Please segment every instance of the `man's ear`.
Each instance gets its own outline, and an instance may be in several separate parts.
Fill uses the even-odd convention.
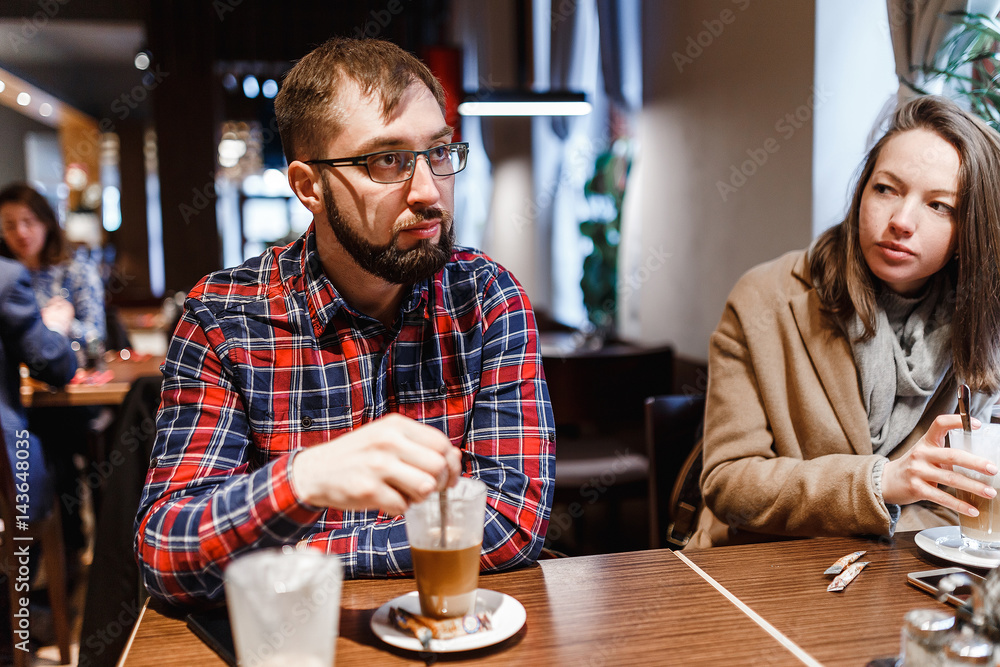
[[[315,216],[324,213],[322,191],[321,174],[318,167],[311,166],[296,160],[290,163],[287,174],[289,185],[296,196],[305,207]]]

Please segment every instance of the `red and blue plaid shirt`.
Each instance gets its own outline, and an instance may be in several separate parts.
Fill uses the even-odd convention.
[[[481,253],[459,247],[437,275],[414,285],[392,330],[349,307],[323,274],[312,228],[289,247],[274,249],[238,267],[209,275],[192,290],[168,351],[153,456],[137,518],[136,548],[147,589],[158,597],[178,604],[217,599],[223,592],[222,572],[231,559],[256,548],[306,542],[313,547],[341,555],[348,578],[401,575],[413,570],[402,517],[381,513],[314,508],[296,498],[288,478],[291,452],[322,443],[395,411],[442,430],[463,452],[463,474],[480,479],[489,487],[482,560],[484,570],[499,570],[533,562],[541,550],[549,518],[553,489],[555,432],[532,311],[526,294],[511,274]]]

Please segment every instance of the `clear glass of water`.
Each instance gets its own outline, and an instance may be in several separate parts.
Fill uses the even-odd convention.
[[[328,667],[333,664],[339,628],[339,616],[343,568],[338,558],[312,549],[267,549],[248,554],[233,561],[225,571],[224,576],[227,604],[238,661],[242,667],[277,667],[281,666],[314,667]]]

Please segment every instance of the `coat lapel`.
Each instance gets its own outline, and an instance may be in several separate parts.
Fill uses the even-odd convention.
[[[821,303],[814,289],[809,290],[790,299],[790,307],[804,345],[826,393],[828,399],[852,448],[858,455],[872,455],[872,445],[866,412],[863,405],[852,353],[847,338],[831,327],[821,311]],[[796,269],[795,273],[809,284],[804,260]]]

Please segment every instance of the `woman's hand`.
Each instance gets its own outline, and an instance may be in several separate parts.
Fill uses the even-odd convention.
[[[997,496],[997,490],[952,469],[956,465],[991,476],[997,474],[998,467],[988,460],[958,449],[944,447],[947,430],[962,429],[961,417],[957,415],[940,415],[934,421],[926,433],[904,456],[886,463],[883,470],[882,487],[883,498],[886,503],[904,505],[924,500],[928,500],[968,516],[978,516],[978,509],[940,489],[939,485],[950,486],[988,499]],[[973,429],[981,425],[978,420],[972,419]]]
[[[66,299],[60,296],[56,296],[51,298],[45,306],[41,308],[41,315],[43,322],[48,329],[55,331],[70,339],[72,325],[75,315],[75,311],[73,305]]]
[[[308,448],[298,454],[293,461],[293,487],[299,498],[312,505],[347,510],[380,509],[391,515],[403,514],[410,504],[424,500],[433,492],[455,485],[461,472],[461,451],[439,430],[398,414],[390,414],[326,443]]]

